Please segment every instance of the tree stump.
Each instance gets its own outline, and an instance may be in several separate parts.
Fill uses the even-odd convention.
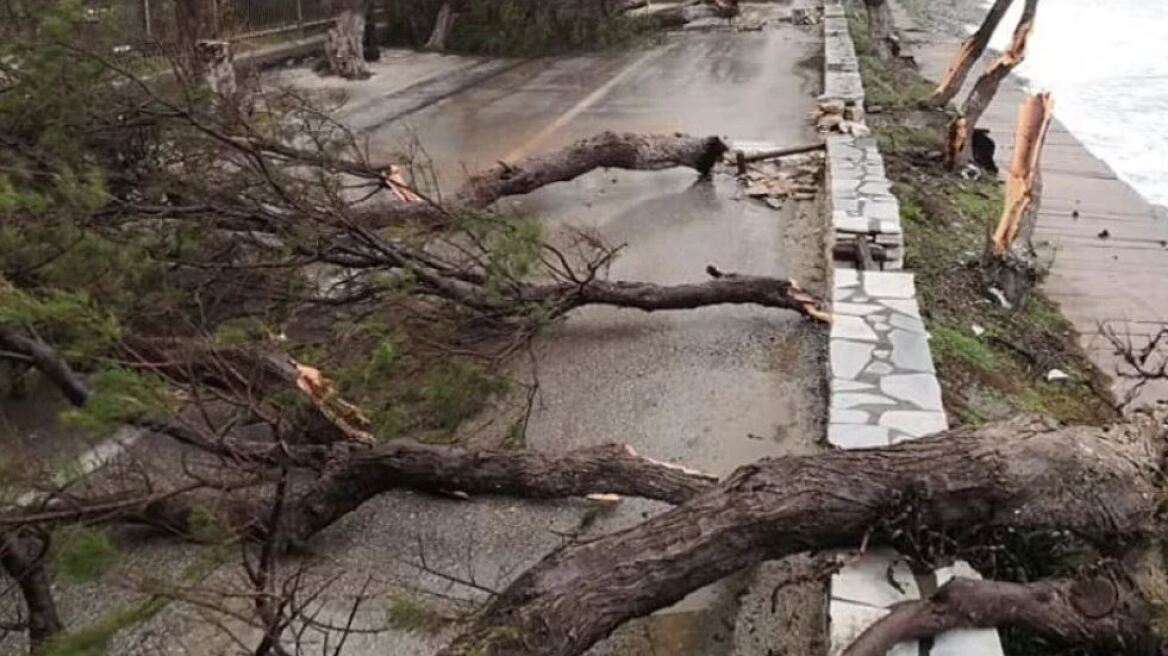
[[[1015,149],[1008,176],[1004,209],[996,229],[987,243],[985,262],[985,273],[988,282],[1000,288],[1008,301],[1016,305],[1022,302],[1033,285],[1041,279],[1043,271],[1037,260],[1031,241],[1041,201],[1041,153],[1052,118],[1053,100],[1048,91],[1027,97],[1020,108],[1015,138]]]
[[[334,24],[327,34],[325,46],[325,55],[329,71],[347,79],[367,79],[371,75],[364,58],[364,38],[366,18],[363,3],[359,0],[342,0]]]

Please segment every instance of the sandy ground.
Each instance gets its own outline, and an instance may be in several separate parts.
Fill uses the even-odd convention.
[[[438,55],[390,56],[373,79],[357,86],[337,116],[367,136],[376,151],[391,152],[413,138],[425,147],[443,184],[456,184],[466,170],[569,143],[602,130],[720,134],[743,143],[803,144],[814,138],[805,120],[818,90],[818,70],[804,62],[819,46],[819,33],[778,24],[757,32],[718,31],[680,35],[650,49],[524,62],[494,62]],[[541,395],[527,434],[531,448],[564,449],[613,441],[629,442],[641,453],[722,474],[760,457],[817,451],[824,432],[824,332],[790,313],[754,308],[722,307],[654,315],[600,308],[581,311],[537,341],[533,349]],[[324,615],[342,623],[353,598],[368,581],[372,598],[357,615],[359,627],[382,628],[393,600],[409,597],[448,614],[468,608],[448,598],[482,600],[482,588],[499,588],[532,562],[569,540],[623,527],[664,509],[660,504],[629,500],[606,512],[585,501],[545,503],[481,498],[467,504],[400,491],[373,500],[313,540],[308,557],[284,563],[286,573],[305,562],[312,566],[311,580],[328,582]],[[512,202],[514,210],[545,220],[552,231],[582,225],[596,229],[610,242],[628,244],[611,277],[672,283],[702,280],[706,264],[741,273],[794,277],[819,292],[825,283],[821,210],[815,202],[789,203],[779,212],[742,196],[728,174],[699,185],[690,171],[663,172],[597,172]],[[800,567],[796,560],[766,565],[694,594],[677,606],[626,626],[592,652],[596,654],[815,654],[823,651],[824,595],[820,585],[778,587]],[[61,587],[62,612],[72,627],[106,616],[110,609],[136,596],[124,583],[151,574],[203,581],[205,586],[232,590],[243,582],[236,552],[224,555],[156,539],[129,550],[118,572],[97,583]],[[233,654],[231,642],[188,604],[171,604],[151,620],[120,635],[111,653]],[[350,636],[343,654],[429,654],[447,638],[447,631],[377,631]],[[337,83],[286,70],[279,79],[320,90]],[[173,451],[155,450],[149,457],[179,460]],[[18,643],[0,638],[0,652]]]

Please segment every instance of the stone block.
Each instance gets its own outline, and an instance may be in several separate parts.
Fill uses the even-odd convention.
[[[831,338],[873,342],[877,341],[877,335],[861,317],[842,315],[836,315],[833,319],[831,330]]]
[[[865,272],[863,282],[863,287],[868,294],[879,299],[912,299],[915,295],[914,277],[910,274],[900,273],[896,274],[877,272]]]
[[[884,412],[879,419],[879,425],[903,432],[915,437],[922,437],[947,430],[948,426],[947,418],[944,412],[915,411],[902,411],[895,410]]]
[[[830,345],[830,355],[832,374],[837,378],[854,379],[869,361],[874,347],[870,344],[832,339]]]
[[[880,381],[880,388],[883,393],[893,398],[911,403],[919,408],[927,410],[934,410],[939,412],[943,410],[940,386],[935,376],[930,374],[898,374],[884,376]],[[895,362],[896,353],[894,349],[893,358]]]
[[[893,350],[891,358],[893,365],[899,369],[911,371],[934,373],[935,371],[928,343],[928,336],[924,334],[911,332],[900,329],[894,329],[889,335],[889,340],[892,344]]]
[[[833,445],[842,449],[876,448],[888,446],[890,442],[890,433],[888,428],[863,424],[837,424],[833,423],[828,426],[828,441]]]

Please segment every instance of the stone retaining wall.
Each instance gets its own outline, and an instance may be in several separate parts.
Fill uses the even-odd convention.
[[[882,247],[888,258],[883,271],[857,271],[851,263],[837,261],[834,266],[833,319],[830,341],[830,416],[827,440],[834,446],[843,449],[881,447],[948,429],[925,326],[920,317],[913,274],[896,271],[902,267],[904,246],[897,199],[893,195],[875,139],[859,128],[851,134],[832,135],[827,138],[828,203],[835,241],[854,241],[858,236]],[[962,562],[925,576],[911,572],[903,557],[889,549],[872,549],[832,578],[830,608],[831,656],[838,654],[864,629],[887,613],[888,606],[920,597],[921,589],[932,590],[954,576],[977,577],[977,573]],[[822,102],[844,105],[846,119],[862,123],[864,94],[858,62],[842,0],[824,0],[825,75]],[[937,637],[928,650],[915,643],[898,645],[890,654],[906,656],[996,656],[1003,653],[996,631],[954,631]]]

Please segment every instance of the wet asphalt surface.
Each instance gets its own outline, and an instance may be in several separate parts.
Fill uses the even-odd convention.
[[[796,145],[815,138],[806,120],[818,89],[818,69],[804,60],[818,47],[819,35],[783,24],[741,34],[723,30],[672,35],[661,45],[624,52],[522,62],[499,62],[425,54],[393,54],[336,115],[367,138],[374,152],[392,152],[414,139],[425,148],[443,185],[456,186],[468,170],[562,146],[604,130],[720,134],[734,141]],[[531,448],[561,450],[614,441],[627,442],[643,454],[723,475],[761,457],[817,451],[824,428],[824,333],[791,312],[724,306],[686,312],[651,314],[607,308],[584,308],[535,342],[535,367],[517,365],[516,376],[538,377],[540,392],[526,438]],[[449,614],[467,610],[441,597],[482,600],[481,588],[498,588],[573,535],[613,531],[664,509],[663,505],[631,499],[603,512],[587,500],[541,503],[498,498],[459,502],[402,491],[380,496],[312,540],[309,555],[285,563],[286,571],[309,562],[313,580],[328,582],[326,615],[341,623],[366,581],[374,595],[358,614],[358,625],[383,627],[390,600],[403,594]],[[610,277],[666,283],[699,282],[708,263],[733,272],[798,278],[813,289],[823,284],[822,219],[815,203],[789,203],[779,212],[743,197],[729,174],[699,185],[689,170],[657,172],[601,171],[506,202],[508,208],[546,222],[553,237],[571,227],[587,227],[625,248]],[[592,652],[598,654],[766,654],[768,647],[745,636],[738,598],[752,583],[748,574],[697,593],[674,608],[626,627]],[[152,539],[126,550],[118,572],[97,583],[64,586],[59,592],[63,614],[73,626],[104,616],[110,609],[138,597],[131,582],[147,575],[193,575],[214,588],[230,589],[243,583],[237,553],[209,555],[208,550]],[[150,621],[119,636],[111,653],[234,654],[231,641],[189,605],[171,604]],[[345,654],[431,654],[449,633],[391,631],[354,634],[346,644]],[[290,70],[281,79],[319,90],[338,84]],[[180,458],[175,452],[152,447],[154,457]],[[18,643],[0,639],[0,654]]]

